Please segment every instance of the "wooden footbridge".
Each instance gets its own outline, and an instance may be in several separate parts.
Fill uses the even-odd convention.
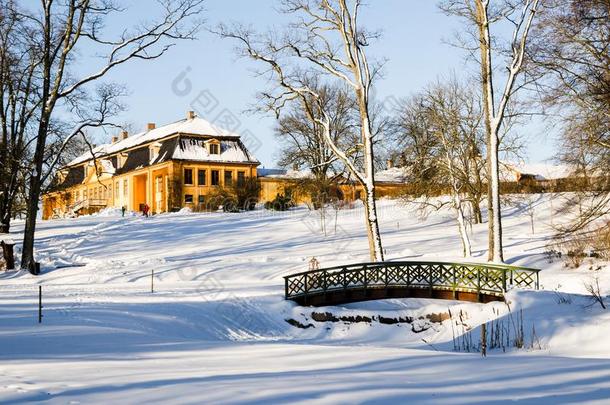
[[[523,267],[486,263],[463,263],[404,261],[391,261],[385,262],[361,263],[314,270],[285,276],[285,297],[302,305],[322,306],[377,299],[418,297],[425,298],[452,299],[475,302],[503,301],[505,292],[515,287],[535,289],[539,289],[539,270]]]

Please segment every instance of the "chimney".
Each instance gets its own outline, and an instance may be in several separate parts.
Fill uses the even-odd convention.
[[[156,124],[154,123],[150,123],[150,121],[147,125],[147,129],[148,131],[152,130],[156,128]]]
[[[187,119],[194,119],[196,116],[194,111],[188,111],[187,114]]]
[[[390,169],[394,167],[394,164],[392,159],[388,159],[386,163],[387,167],[387,169]]]
[[[124,140],[128,138],[128,131],[122,131],[121,134],[121,140]]]
[[[111,138],[111,143],[113,144],[117,142],[118,141],[118,137],[114,136]]]

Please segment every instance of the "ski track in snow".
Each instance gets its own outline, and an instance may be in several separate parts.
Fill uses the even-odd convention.
[[[40,222],[37,233],[36,253],[44,273],[38,277],[20,273],[0,273],[0,402],[100,403],[119,402],[235,403],[280,402],[352,403],[357,402],[490,403],[514,400],[526,403],[605,402],[610,398],[610,313],[592,305],[585,293],[584,282],[598,276],[604,294],[610,293],[610,272],[605,264],[568,269],[559,261],[550,262],[544,253],[552,235],[550,211],[548,195],[536,199],[536,234],[531,234],[529,217],[521,206],[507,207],[504,216],[506,256],[509,263],[541,268],[542,291],[513,291],[507,296],[514,313],[523,309],[526,339],[533,327],[541,347],[537,350],[492,350],[485,360],[476,353],[454,353],[452,320],[434,324],[421,318],[433,313],[465,313],[465,323],[476,338],[481,324],[495,318],[511,320],[504,303],[481,304],[423,299],[374,301],[317,309],[300,307],[283,300],[283,275],[306,270],[310,258],[315,256],[324,267],[368,260],[362,206],[340,212],[335,233],[333,213],[329,215],[326,237],[320,230],[319,215],[300,207],[285,214],[261,210],[239,214],[164,214],[148,218],[104,215]],[[388,260],[460,260],[461,245],[451,212],[438,212],[421,221],[414,209],[391,201],[379,201],[379,218]],[[412,317],[414,324],[427,330],[414,334],[409,324],[315,322],[311,312],[331,312],[334,316]],[[473,260],[485,260],[486,224],[472,226]],[[44,317],[41,326],[37,322],[38,284],[43,286]],[[298,329],[284,320],[293,319],[316,328]],[[16,223],[14,239],[18,240],[23,224]],[[155,293],[150,292],[152,270]]]

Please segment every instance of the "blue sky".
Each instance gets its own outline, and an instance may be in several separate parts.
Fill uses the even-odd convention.
[[[132,124],[134,130],[142,130],[149,121],[159,125],[183,118],[188,110],[195,108],[204,119],[222,121],[228,114],[235,118],[235,128],[237,132],[249,131],[261,141],[262,145],[255,153],[265,167],[274,167],[277,148],[273,135],[275,118],[248,114],[244,111],[255,101],[255,92],[266,87],[265,79],[253,75],[252,62],[236,57],[235,43],[219,38],[203,30],[196,41],[181,42],[160,59],[147,62],[138,61],[117,69],[108,79],[127,84],[130,94],[124,101],[128,108],[120,120]],[[434,0],[371,0],[361,13],[361,21],[369,28],[382,30],[383,37],[369,48],[372,55],[387,58],[383,78],[377,83],[376,94],[380,100],[390,96],[399,98],[409,96],[440,76],[467,71],[474,68],[465,60],[464,52],[444,43],[443,39],[450,39],[460,23],[440,13]],[[204,17],[210,27],[222,22],[240,21],[262,31],[281,22],[282,18],[275,10],[276,0],[206,0]],[[553,150],[553,138],[544,134],[543,125],[530,125],[523,130],[528,134],[528,158],[534,162],[551,158]],[[121,24],[135,22],[146,17],[141,1],[133,0],[128,12],[118,20],[108,22],[108,29],[120,28]],[[191,84],[190,89],[184,88],[184,77]],[[204,109],[204,100],[215,100]]]

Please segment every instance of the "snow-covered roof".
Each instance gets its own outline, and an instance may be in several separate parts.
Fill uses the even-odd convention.
[[[82,163],[95,157],[116,153],[143,144],[170,136],[177,133],[227,138],[237,138],[241,137],[237,134],[219,127],[201,118],[195,116],[153,129],[138,133],[114,143],[101,145],[93,149],[94,156],[90,151],[72,160],[67,166],[70,166]]]
[[[114,174],[116,170],[114,166],[110,160],[106,159],[101,159],[100,162],[101,168],[103,173],[108,174]]]
[[[224,140],[220,142],[220,154],[210,154],[206,145],[206,141],[201,139],[191,138],[182,138],[173,151],[172,158],[178,160],[201,161],[236,162],[245,163],[252,162],[256,162],[256,158],[250,153],[236,140]]]
[[[266,178],[279,179],[295,180],[309,178],[313,176],[310,170],[296,170],[274,169],[258,169],[257,172],[258,176]]]
[[[570,177],[574,174],[575,169],[567,165],[558,165],[543,163],[517,163],[507,162],[501,166],[500,175],[502,181],[515,181],[516,174],[533,176],[537,180],[552,180]]]
[[[298,180],[312,177],[311,171],[307,169],[301,170],[271,169],[264,169],[264,168],[257,171],[259,177],[271,179]],[[387,170],[380,171],[375,174],[375,178],[376,182],[395,183],[406,183],[408,179],[407,169],[395,167]]]
[[[408,172],[407,168],[397,167],[393,167],[382,171],[376,172],[375,177],[375,182],[398,183],[407,183],[409,179]]]

